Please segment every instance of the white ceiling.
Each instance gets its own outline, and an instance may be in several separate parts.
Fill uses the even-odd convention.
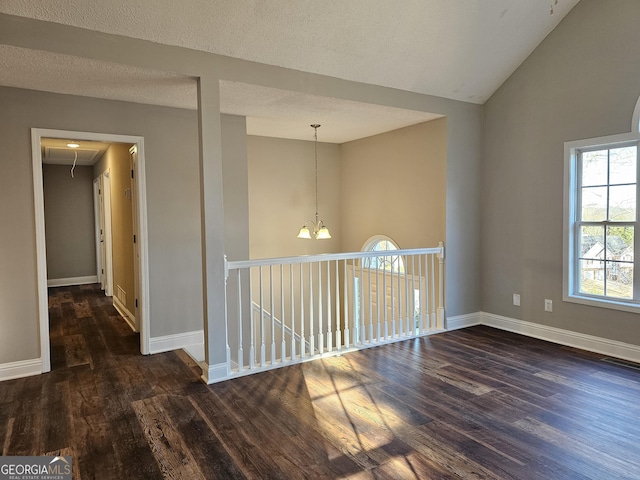
[[[74,161],[79,166],[93,166],[102,156],[111,144],[109,143],[94,141],[79,141],[75,139],[65,139],[43,138],[41,140],[42,159],[44,164],[63,165],[73,165]],[[75,143],[80,146],[76,148],[71,148],[66,145],[71,142]]]
[[[308,0],[182,0],[48,0],[44,2],[26,2],[22,0],[1,0],[0,12],[191,48],[299,70],[481,104],[485,102],[579,0],[560,0],[552,16],[548,11],[553,0],[404,0],[329,0],[312,2]],[[0,84],[25,88],[195,109],[195,81],[190,78],[53,54],[0,45]],[[309,123],[336,123],[343,119],[341,130],[352,130],[338,139],[327,129],[323,141],[339,142],[427,120],[418,113],[306,96],[227,82],[220,92],[223,112],[248,115],[248,129],[251,134],[299,138]],[[379,124],[368,131],[360,127],[363,117],[368,122],[377,117]],[[298,121],[300,133],[291,133]]]

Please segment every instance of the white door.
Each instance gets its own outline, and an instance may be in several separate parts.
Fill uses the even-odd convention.
[[[133,229],[134,239],[133,237],[134,267],[134,288],[135,302],[134,317],[135,329],[138,333],[140,330],[139,298],[140,286],[140,251],[138,239],[139,237],[139,219],[137,190],[136,186],[137,182],[137,148],[135,145],[130,148],[130,168],[132,173],[131,190]]]
[[[110,172],[108,168],[101,176],[101,206],[102,214],[101,223],[103,252],[104,250],[103,261],[103,279],[105,296],[113,296],[112,238],[111,231],[111,193]]]
[[[101,182],[101,176],[94,179],[93,184],[94,206],[94,217],[95,231],[96,253],[97,277],[103,291],[104,289],[104,254],[103,221],[103,204]]]

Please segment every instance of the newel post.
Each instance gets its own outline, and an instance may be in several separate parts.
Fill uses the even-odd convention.
[[[439,280],[439,292],[436,325],[437,329],[445,329],[446,327],[445,305],[444,301],[445,277],[445,247],[443,242],[439,242],[438,246],[440,250],[438,254],[439,266],[439,270],[438,274]]]

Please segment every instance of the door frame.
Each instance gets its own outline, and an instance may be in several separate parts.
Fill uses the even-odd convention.
[[[138,136],[72,131],[37,128],[31,128],[35,231],[36,235],[36,251],[38,306],[40,333],[40,348],[42,373],[50,372],[51,368],[49,329],[48,299],[44,210],[43,171],[41,140],[45,138],[54,138],[135,144],[137,149],[137,169],[134,180],[136,182],[137,204],[133,207],[137,209],[139,227],[138,238],[140,253],[139,261],[140,289],[138,293],[140,320],[140,350],[142,354],[149,354],[150,323],[149,294],[148,243],[147,211],[144,137]]]
[[[104,276],[102,272],[103,269],[102,250],[101,216],[101,199],[102,191],[100,183],[101,178],[100,176],[93,179],[94,216],[95,242],[96,252],[97,277],[102,289],[104,290]]]
[[[102,202],[100,210],[100,225],[102,230],[102,237],[104,248],[104,257],[102,280],[102,285],[106,296],[113,297],[113,253],[112,232],[111,193],[111,184],[110,169],[107,169],[99,175],[100,181]],[[135,206],[131,207],[135,210]]]

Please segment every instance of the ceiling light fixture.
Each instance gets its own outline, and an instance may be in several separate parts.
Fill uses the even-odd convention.
[[[314,128],[314,142],[315,164],[315,221],[309,221],[304,224],[298,234],[296,238],[311,239],[311,231],[308,225],[312,225],[313,234],[316,239],[330,239],[331,237],[329,230],[319,218],[318,209],[318,167],[317,144],[317,129],[322,125],[318,124],[312,124],[311,127]]]
[[[75,148],[73,149],[80,147],[80,145],[79,144],[74,142],[71,142],[66,144],[66,146],[70,148]]]

